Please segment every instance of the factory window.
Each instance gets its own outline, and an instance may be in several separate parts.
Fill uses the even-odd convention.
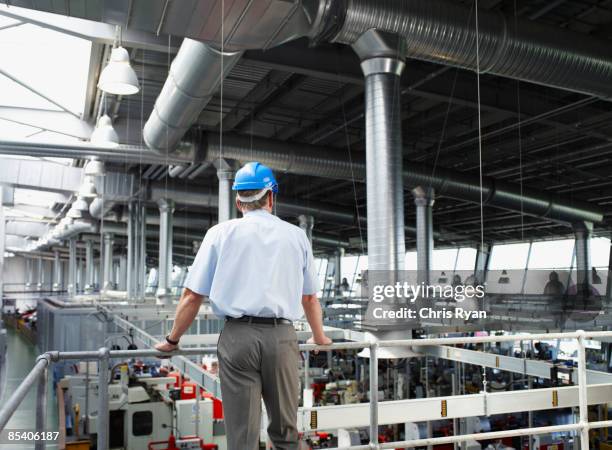
[[[458,249],[454,248],[450,249],[433,250],[432,270],[445,270],[452,271],[454,270],[457,257]]]
[[[466,271],[473,271],[475,266],[477,249],[465,247],[467,248],[460,248],[458,253],[456,267],[455,265],[455,270]]]
[[[593,267],[600,269],[607,270],[609,265],[610,249],[610,239],[606,238],[592,238],[590,243],[591,253],[591,263]]]
[[[415,251],[411,251],[406,253],[405,260],[405,270],[414,271],[418,270],[417,269],[417,252]]]
[[[132,434],[135,436],[147,436],[152,434],[153,428],[153,415],[151,411],[138,411],[133,414],[132,419]]]
[[[534,242],[532,248],[528,266],[529,269],[567,269],[572,266],[574,247],[574,240],[569,239],[565,240],[561,240]]]
[[[519,243],[513,244],[497,245],[493,246],[489,266],[489,270],[495,270],[524,269],[526,266],[529,247],[530,243]]]

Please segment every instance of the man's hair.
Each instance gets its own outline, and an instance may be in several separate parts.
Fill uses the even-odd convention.
[[[267,191],[265,195],[261,199],[251,202],[242,202],[238,199],[238,205],[241,210],[251,211],[263,208],[267,204],[269,195],[273,195],[271,191]],[[261,189],[257,189],[255,190],[244,190],[238,191],[241,197],[249,197],[257,194],[261,192]]]

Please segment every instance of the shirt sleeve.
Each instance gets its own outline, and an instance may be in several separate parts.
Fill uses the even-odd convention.
[[[318,284],[318,277],[315,265],[312,251],[312,247],[304,232],[304,241],[306,250],[305,255],[305,263],[303,271],[303,278],[304,278],[302,291],[302,295],[313,295],[317,293],[319,289]]]
[[[218,254],[217,250],[215,233],[210,229],[205,236],[187,276],[185,283],[185,287],[200,295],[209,296],[210,294],[217,263]]]

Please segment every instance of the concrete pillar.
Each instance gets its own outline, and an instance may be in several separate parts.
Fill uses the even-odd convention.
[[[114,290],[114,285],[112,281],[113,275],[112,276],[113,266],[113,243],[114,238],[113,234],[109,233],[105,233],[103,236],[103,270],[102,283],[101,290]]]
[[[217,169],[217,176],[219,181],[218,200],[218,223],[226,221],[236,217],[236,210],[234,198],[231,190],[234,178],[234,171],[228,168]]]
[[[307,236],[312,246],[313,233],[314,221],[314,217],[310,215],[305,215],[303,214],[298,216],[299,226],[303,229]]]
[[[69,245],[69,253],[68,276],[68,284],[67,288],[69,295],[76,295],[78,289],[77,282],[77,269],[76,246],[76,238],[71,238],[68,243]]]
[[[86,252],[85,261],[85,284],[84,289],[86,293],[92,293],[94,290],[94,275],[95,271],[94,254],[94,241],[90,239],[85,242],[86,247],[85,248]]]
[[[117,285],[117,289],[121,291],[127,291],[127,279],[129,271],[127,261],[127,256],[122,254],[119,258],[118,269]]]
[[[431,278],[431,271],[433,259],[433,249],[434,245],[433,230],[433,218],[434,190],[430,187],[423,187],[419,186],[412,190],[416,207],[416,230],[417,234],[416,238],[417,254],[417,279],[419,283],[430,284]]]
[[[53,266],[54,270],[54,278],[53,291],[60,291],[63,289],[62,276],[62,262],[60,258],[60,254],[59,250],[54,250],[54,262]]]
[[[25,289],[26,291],[31,289],[32,288],[33,278],[33,262],[31,258],[25,257]]]
[[[160,213],[159,244],[159,281],[156,295],[160,300],[162,304],[167,304],[170,300],[170,292],[171,294],[170,284],[172,269],[173,224],[173,220],[174,204],[172,200],[167,200],[163,199],[158,202]]]

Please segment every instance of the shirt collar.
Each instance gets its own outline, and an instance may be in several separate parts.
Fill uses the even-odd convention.
[[[249,215],[258,216],[271,216],[271,213],[266,210],[262,208],[260,209],[259,209],[247,211],[244,214],[243,212],[244,217],[251,216]]]

